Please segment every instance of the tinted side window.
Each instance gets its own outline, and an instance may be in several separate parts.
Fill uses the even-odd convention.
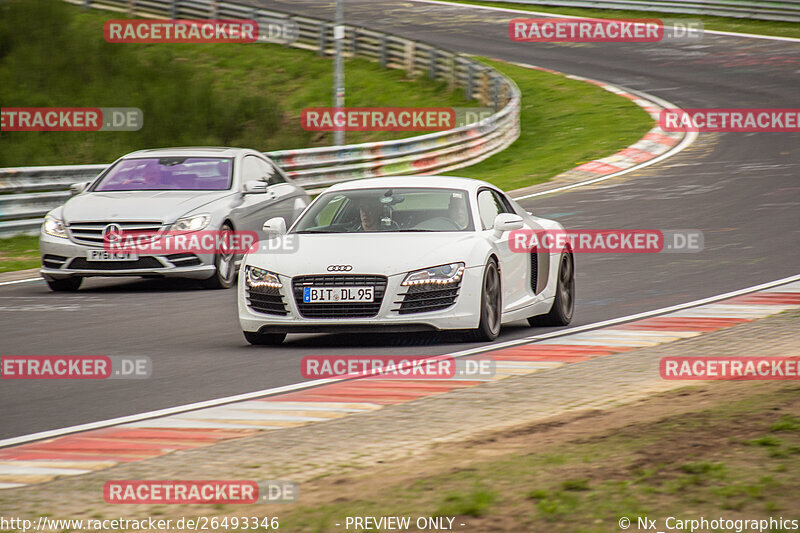
[[[508,200],[501,194],[495,191],[492,191],[493,196],[494,196],[496,201],[501,208],[501,213],[510,213],[514,214],[515,211]]]
[[[272,185],[287,182],[281,170],[273,167],[271,175],[269,179],[269,184]],[[269,165],[272,166],[274,165]]]
[[[484,230],[492,228],[496,217],[499,213],[504,212],[502,204],[498,200],[496,196],[489,190],[484,190],[478,193],[478,204],[479,214],[481,221],[481,225]]]
[[[257,180],[266,181],[272,184],[272,176],[276,174],[275,169],[261,158],[250,155],[243,158],[243,182]]]

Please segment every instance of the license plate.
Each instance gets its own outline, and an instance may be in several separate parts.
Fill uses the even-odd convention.
[[[374,287],[304,287],[303,299],[304,303],[343,303],[374,302]]]
[[[87,260],[92,261],[135,261],[139,258],[137,254],[129,253],[116,253],[103,250],[88,250],[86,253]]]

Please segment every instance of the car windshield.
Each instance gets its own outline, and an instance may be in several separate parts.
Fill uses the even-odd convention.
[[[210,191],[215,190],[226,190],[231,187],[232,167],[232,158],[196,157],[161,157],[150,158],[123,159],[111,168],[93,189],[95,191],[194,190]]]
[[[292,231],[296,233],[348,233],[371,232],[439,232],[472,231],[474,227],[469,207],[467,191],[454,189],[430,188],[378,188],[328,192],[320,196],[298,221]]]

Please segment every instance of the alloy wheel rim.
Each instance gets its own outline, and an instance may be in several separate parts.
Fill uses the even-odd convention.
[[[570,316],[572,315],[574,303],[573,292],[574,281],[572,265],[572,261],[569,255],[565,255],[560,270],[559,289],[562,308],[566,316]]]
[[[493,333],[497,330],[499,323],[499,282],[497,270],[493,268],[489,270],[485,286],[486,296],[486,304],[485,302],[487,324]]]

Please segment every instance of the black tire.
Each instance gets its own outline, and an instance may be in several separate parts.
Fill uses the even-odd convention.
[[[499,335],[501,327],[502,315],[502,291],[501,282],[498,265],[494,259],[490,259],[485,268],[483,277],[480,313],[480,319],[478,328],[469,332],[469,340],[486,342],[496,339]]]
[[[73,292],[78,290],[82,283],[83,277],[68,277],[70,278],[56,279],[46,279],[47,284],[52,291],[59,292]]]
[[[215,254],[214,264],[215,268],[214,274],[209,278],[200,282],[206,289],[226,289],[232,287],[236,281],[237,272],[235,264],[237,259],[236,255],[232,253],[227,253],[223,250],[219,253]],[[226,222],[221,227],[220,232],[231,232],[233,229],[230,224]],[[223,243],[227,240],[223,238]]]
[[[285,340],[286,334],[282,333],[263,334],[256,332],[251,332],[243,331],[244,336],[248,343],[258,346],[273,345],[280,345]]]
[[[560,259],[556,292],[552,307],[548,313],[544,315],[539,315],[527,319],[530,326],[564,326],[570,323],[574,314],[575,290],[574,263],[574,259],[571,252],[563,252]]]

